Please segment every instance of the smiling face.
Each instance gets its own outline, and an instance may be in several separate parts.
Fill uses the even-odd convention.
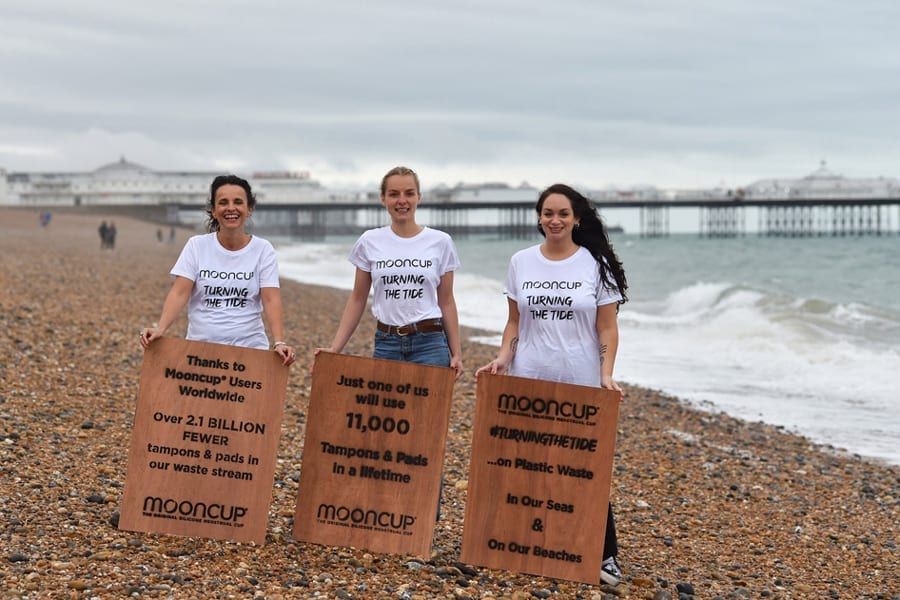
[[[386,179],[381,197],[381,201],[389,213],[393,222],[397,223],[414,222],[416,208],[421,198],[416,179],[413,175],[392,175]]]
[[[221,231],[233,230],[242,231],[245,222],[252,212],[248,202],[246,191],[240,185],[227,184],[221,186],[216,190],[213,202],[213,216],[218,222]]]
[[[539,221],[540,226],[547,239],[555,241],[571,239],[573,230],[579,220],[575,215],[571,202],[564,194],[552,193],[545,198],[541,207]]]

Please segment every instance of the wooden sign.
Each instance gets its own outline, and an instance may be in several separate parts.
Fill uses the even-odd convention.
[[[440,490],[441,475],[455,372],[447,368],[321,352],[315,363],[293,532],[293,537],[298,540],[333,546],[351,546],[379,552],[429,556]]]
[[[478,380],[469,481],[461,555],[465,563],[595,584],[599,583],[618,413],[619,394],[603,389],[515,377],[485,375]]]
[[[274,478],[274,474],[288,374],[281,358],[274,352],[162,337],[145,350],[119,523],[119,529],[264,543]]]

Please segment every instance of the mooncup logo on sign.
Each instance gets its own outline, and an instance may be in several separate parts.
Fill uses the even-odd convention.
[[[248,511],[247,507],[225,505],[220,503],[209,503],[152,496],[144,497],[143,513],[148,516],[205,522],[212,522],[231,525],[237,527],[243,526],[242,520]]]
[[[404,531],[413,526],[417,517],[412,515],[355,507],[337,506],[323,503],[318,506],[317,518],[325,521],[356,526],[398,530]]]
[[[552,399],[533,398],[504,393],[498,396],[498,409],[503,412],[536,416],[542,418],[553,418],[588,422],[595,417],[599,410],[596,406],[567,401],[560,401]]]

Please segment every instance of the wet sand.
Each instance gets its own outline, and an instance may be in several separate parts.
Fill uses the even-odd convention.
[[[308,598],[673,598],[690,591],[700,598],[900,598],[900,551],[898,545],[899,469],[821,446],[779,428],[700,411],[655,391],[629,386],[620,413],[612,490],[625,581],[615,589],[482,568],[459,563],[475,393],[471,372],[492,357],[495,349],[470,342],[463,345],[467,374],[455,387],[446,457],[443,518],[436,526],[433,554],[424,566],[406,557],[300,543],[290,537],[309,393],[312,350],[331,341],[347,292],[283,281],[286,335],[298,348],[298,362],[291,369],[265,546],[121,531],[115,527],[124,481],[142,354],[136,335],[140,327],[155,321],[170,283],[168,272],[190,232],[179,229],[175,243],[157,242],[155,224],[114,216],[118,234],[115,250],[101,250],[97,230],[103,215],[55,214],[48,228],[39,227],[37,210],[0,210],[0,578],[0,598]],[[372,320],[366,317],[345,351],[365,356],[371,353]],[[181,337],[187,322],[182,317],[168,333]]]

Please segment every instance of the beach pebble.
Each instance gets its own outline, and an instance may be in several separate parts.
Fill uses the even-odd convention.
[[[406,567],[411,570],[416,571],[421,570],[425,565],[424,563],[417,561],[409,561],[406,563]]]
[[[695,595],[695,591],[693,585],[685,582],[680,583],[676,584],[676,591],[680,594],[686,594],[691,596]]]

